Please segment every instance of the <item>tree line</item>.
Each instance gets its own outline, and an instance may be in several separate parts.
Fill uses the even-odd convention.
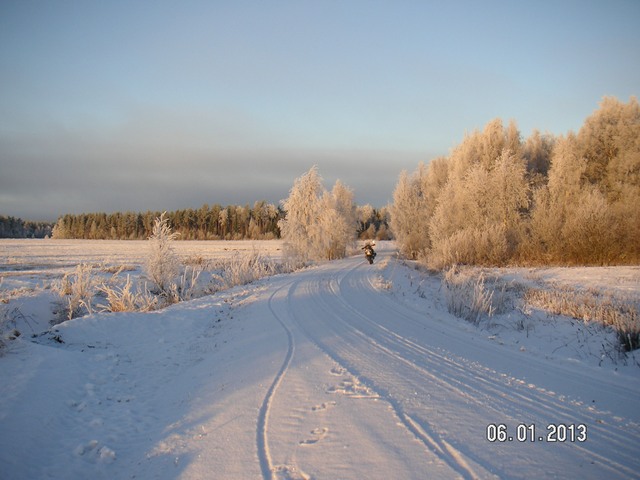
[[[258,201],[252,206],[229,205],[225,207],[217,204],[210,206],[206,204],[198,209],[185,209],[167,212],[165,216],[172,230],[179,234],[178,239],[185,240],[237,240],[252,239],[256,240],[277,239],[281,236],[279,222],[287,217],[283,206],[271,204],[264,201]],[[162,212],[154,211],[141,212],[88,213],[76,214],[66,214],[60,217],[54,225],[49,225],[48,235],[58,239],[100,239],[123,240],[146,240],[151,236],[155,219],[161,216]],[[386,208],[378,209],[367,205],[356,208],[356,218],[351,227],[359,238],[389,239],[389,214]]]
[[[260,200],[252,206],[229,205],[224,207],[218,204],[210,206],[206,204],[198,209],[184,209],[167,212],[165,217],[173,231],[179,234],[179,240],[215,240],[270,239],[279,238],[280,232],[277,224],[284,214],[281,208]],[[62,239],[83,239],[146,240],[151,236],[155,219],[161,216],[163,212],[153,211],[140,212],[90,213],[62,215],[57,221],[53,229],[53,238]]]
[[[41,238],[50,237],[52,233],[53,224],[49,222],[42,222],[26,221],[16,217],[0,215],[0,238]]]
[[[513,263],[528,264],[631,264],[640,262],[640,106],[634,96],[625,104],[612,97],[605,97],[596,111],[587,118],[578,132],[556,137],[536,131],[523,140],[514,121],[505,126],[499,118],[489,122],[483,130],[469,133],[449,156],[434,159],[427,165],[421,163],[413,173],[402,172],[395,189],[391,209],[391,226],[401,252],[435,269],[454,264],[502,265]]]

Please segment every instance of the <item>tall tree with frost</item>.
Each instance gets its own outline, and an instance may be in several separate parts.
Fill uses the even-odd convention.
[[[288,197],[283,203],[283,207],[286,212],[286,217],[279,222],[282,237],[285,241],[285,254],[302,261],[306,261],[314,257],[313,251],[318,245],[319,241],[318,237],[319,233],[318,225],[320,214],[320,199],[323,189],[320,176],[317,167],[313,166],[307,173],[296,179]]]
[[[416,259],[420,253],[426,246],[424,243],[425,239],[422,234],[416,227],[420,213],[420,197],[419,186],[407,172],[403,170],[400,175],[398,183],[393,193],[393,198],[394,202],[391,208],[391,228],[395,237],[401,252],[410,258]]]
[[[600,106],[585,122],[577,135],[571,133],[557,141],[554,149],[548,174],[548,185],[537,189],[535,197],[535,207],[532,213],[532,238],[538,254],[547,260],[585,264],[607,264],[621,262],[627,263],[637,261],[640,257],[640,210],[637,206],[640,202],[640,106],[634,97],[626,105],[613,98],[605,97]]]
[[[432,266],[441,267],[455,263],[500,264],[506,261],[516,250],[520,242],[522,213],[528,206],[529,189],[526,177],[526,165],[522,158],[513,154],[510,149],[504,149],[490,165],[478,163],[470,167],[462,180],[452,179],[447,183],[438,200],[438,206],[431,221],[430,228],[432,247],[430,254],[430,262]]]
[[[355,239],[356,229],[356,216],[353,198],[353,192],[338,179],[331,192],[325,191],[322,197],[319,221],[319,239],[321,243],[324,258],[330,259],[342,258],[346,256],[347,248]]]

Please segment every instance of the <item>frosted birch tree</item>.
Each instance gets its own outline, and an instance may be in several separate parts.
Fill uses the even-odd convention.
[[[428,226],[422,222],[426,214],[422,200],[422,194],[419,181],[416,181],[416,175],[410,175],[407,171],[402,171],[393,194],[393,204],[391,208],[391,221],[390,225],[400,250],[403,254],[410,258],[415,259],[424,253],[428,244]]]
[[[283,203],[283,207],[286,212],[286,217],[279,222],[282,237],[285,241],[284,247],[286,256],[305,262],[314,257],[314,251],[319,243],[319,230],[317,226],[320,216],[320,200],[323,190],[321,178],[315,165],[307,173],[296,179],[288,197]]]
[[[532,241],[536,247],[535,253],[547,261],[582,263],[609,264],[621,261],[628,262],[640,259],[640,210],[638,206],[640,202],[640,106],[634,97],[626,105],[613,98],[604,98],[599,108],[585,122],[578,134],[570,133],[557,141],[554,148],[548,173],[548,184],[538,189],[535,195],[535,205],[531,218]]]
[[[342,258],[346,255],[348,247],[354,242],[356,231],[356,215],[353,197],[353,192],[338,179],[331,192],[325,191],[322,196],[319,220],[319,239],[324,258],[330,259]]]
[[[356,225],[355,207],[351,190],[338,181],[331,192],[325,190],[316,165],[304,175],[296,179],[288,197],[282,204],[287,216],[278,223],[285,243],[285,254],[295,260],[305,262],[310,260],[331,259],[345,257],[348,245],[355,239]]]

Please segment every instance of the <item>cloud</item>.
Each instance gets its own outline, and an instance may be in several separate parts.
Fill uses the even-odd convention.
[[[294,180],[314,165],[318,166],[328,189],[338,178],[354,189],[357,201],[382,206],[389,201],[400,169],[413,169],[418,161],[430,159],[419,152],[357,149],[338,146],[319,148],[301,138],[296,142],[267,123],[237,109],[222,109],[213,113],[192,109],[167,109],[139,105],[128,108],[122,116],[83,125],[41,120],[20,132],[0,131],[0,170],[4,173],[0,177],[0,214],[18,216],[29,219],[53,219],[62,214],[94,211],[151,210],[168,210],[200,207],[203,203],[242,204],[263,200],[274,203],[286,198]]]
[[[94,211],[155,210],[195,208],[205,203],[242,204],[263,200],[276,203],[287,196],[294,180],[317,164],[328,188],[339,178],[354,189],[357,201],[382,206],[389,201],[399,171],[403,168],[414,168],[419,160],[429,160],[416,153],[337,149],[284,148],[271,145],[258,135],[247,135],[245,144],[239,145],[241,134],[231,141],[228,137],[218,141],[225,133],[212,127],[210,122],[200,128],[181,128],[179,122],[129,123],[127,127],[98,133],[76,130],[54,129],[46,134],[36,133],[0,137],[3,154],[0,165],[3,174],[0,179],[0,213],[30,219],[54,219],[62,214]]]

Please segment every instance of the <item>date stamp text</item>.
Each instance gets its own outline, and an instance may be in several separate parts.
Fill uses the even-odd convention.
[[[537,424],[527,424],[523,423],[519,424],[514,427],[510,427],[503,423],[497,424],[487,424],[486,431],[486,440],[492,443],[496,442],[500,443],[509,442],[544,442],[548,443],[583,442],[587,442],[587,426],[584,424],[548,424],[544,428],[535,426]]]

